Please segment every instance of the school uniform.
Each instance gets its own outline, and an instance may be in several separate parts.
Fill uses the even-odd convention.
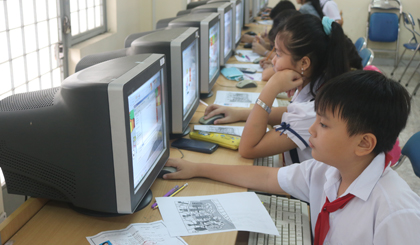
[[[282,125],[286,125],[289,127],[284,131],[284,127],[278,130],[279,134],[282,132],[298,146],[296,149],[283,153],[285,164],[289,165],[293,163],[301,162],[312,158],[311,149],[308,142],[310,135],[308,131],[309,127],[316,121],[316,114],[314,110],[314,98],[310,91],[310,85],[308,84],[298,93],[293,96],[291,100],[292,102],[287,107],[287,112],[283,113],[282,120]]]
[[[312,2],[308,2],[304,4],[303,4],[299,10],[302,14],[311,14],[317,16],[319,18],[321,18],[318,13],[315,9],[311,3]]]
[[[341,20],[340,10],[339,10],[338,6],[334,1],[330,0],[320,0],[320,4],[322,9],[323,14],[333,20]]]
[[[420,197],[412,191],[405,181],[393,170],[388,165],[384,170],[385,162],[385,155],[381,152],[349,187],[341,197],[351,194],[355,196],[343,208],[329,214],[329,220],[330,228],[323,244],[378,244],[382,245],[391,244],[420,244],[420,233],[418,229],[420,225]],[[318,217],[327,197],[332,202],[337,199],[337,193],[341,178],[338,169],[312,159],[301,163],[281,168],[278,172],[278,181],[281,188],[293,196],[310,203],[312,233],[315,234],[315,227]]]

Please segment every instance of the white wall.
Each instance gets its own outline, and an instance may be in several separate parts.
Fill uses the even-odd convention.
[[[160,19],[174,17],[178,11],[185,9],[187,0],[107,0],[108,24],[109,32],[77,45],[73,47],[69,50],[69,70],[71,75],[74,71],[75,66],[82,57],[90,54],[114,50],[123,48],[124,40],[129,34],[153,30],[156,22]],[[346,34],[354,41],[361,36],[365,36],[368,12],[368,5],[371,0],[334,0],[343,12],[344,23],[343,28]],[[420,17],[420,0],[402,0],[403,4],[403,11],[410,12],[416,20]],[[411,34],[401,24],[400,41],[400,53],[404,49],[402,44],[411,38]],[[269,0],[269,6],[274,6],[279,0]],[[406,58],[411,57],[412,53],[407,51]],[[386,48],[390,45],[379,45],[379,48]],[[300,7],[295,0],[291,0],[298,8]],[[375,54],[376,58],[380,56]]]

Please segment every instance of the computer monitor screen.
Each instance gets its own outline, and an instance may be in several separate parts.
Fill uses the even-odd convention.
[[[219,22],[218,22],[210,28],[209,33],[209,83],[212,83],[211,82],[218,73],[220,65],[219,54],[220,56],[220,31]]]
[[[161,54],[142,54],[113,59],[90,66],[66,78],[60,87],[10,96],[0,101],[0,166],[3,170],[9,193],[50,199],[70,203],[76,210],[93,215],[108,215],[129,214],[146,206],[152,199],[150,188],[169,157],[168,110],[166,71],[166,58]]]
[[[162,75],[160,70],[143,85],[128,96],[128,104],[130,123],[131,146],[133,159],[132,163],[133,173],[133,185],[136,194],[139,189],[139,185],[149,173],[164,149],[165,145],[164,138],[164,128],[162,102]]]
[[[242,22],[243,18],[242,17],[242,4],[240,1],[236,6],[236,25],[235,32],[236,30],[235,37],[235,43],[239,43],[241,38]]]
[[[224,55],[226,59],[231,53],[232,49],[232,10],[230,10],[224,14],[224,18],[225,20],[224,25],[225,34],[224,32],[225,38]]]
[[[193,107],[194,103],[197,98],[198,84],[198,48],[197,39],[186,48],[182,52],[182,56],[183,78],[183,114],[184,118],[191,109]]]
[[[167,60],[167,79],[169,95],[169,112],[170,137],[173,138],[188,134],[190,129],[189,124],[199,103],[200,93],[200,87],[199,82],[200,72],[199,68],[200,62],[200,52],[198,52],[199,29],[192,27],[181,27],[159,30],[135,40],[131,43],[130,53],[134,54],[149,53],[155,53],[164,54]]]

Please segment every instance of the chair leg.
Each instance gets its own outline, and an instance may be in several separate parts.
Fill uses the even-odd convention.
[[[410,65],[416,54],[418,50],[419,49],[416,49],[412,57],[407,65],[400,78],[398,81],[398,82],[402,82],[401,81],[405,73]],[[404,85],[407,86],[408,86],[408,84]]]
[[[403,53],[402,54],[398,60],[396,66],[395,64],[394,68],[390,74],[391,76],[392,77],[395,71],[398,67],[399,64],[402,59],[404,54],[407,49],[404,49]]]
[[[412,74],[407,82],[406,86],[408,86],[408,84],[409,84],[411,80],[414,76],[416,74],[418,67],[419,69],[420,63],[420,61]]]

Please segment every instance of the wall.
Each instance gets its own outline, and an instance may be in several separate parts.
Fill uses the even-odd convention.
[[[74,68],[78,61],[83,57],[90,54],[119,49],[123,48],[124,38],[130,34],[153,30],[157,20],[174,17],[178,11],[185,9],[187,0],[107,0],[107,11],[109,32],[82,43],[76,45],[69,50],[69,70],[71,75],[74,71]],[[334,0],[343,12],[344,23],[343,28],[346,34],[354,41],[360,37],[365,36],[368,12],[368,5],[371,0]],[[403,0],[403,10],[410,12],[416,20],[420,16],[419,0]],[[400,54],[404,50],[403,43],[408,41],[411,37],[411,33],[401,25],[400,38]],[[381,44],[373,46],[379,48],[387,48],[393,45],[385,45]],[[269,6],[274,6],[279,0],[269,0]],[[407,51],[405,58],[410,58],[413,54]],[[295,0],[291,0],[298,8],[300,7]],[[386,58],[393,58],[393,56],[382,55]],[[380,57],[382,54],[375,54],[375,57]]]

